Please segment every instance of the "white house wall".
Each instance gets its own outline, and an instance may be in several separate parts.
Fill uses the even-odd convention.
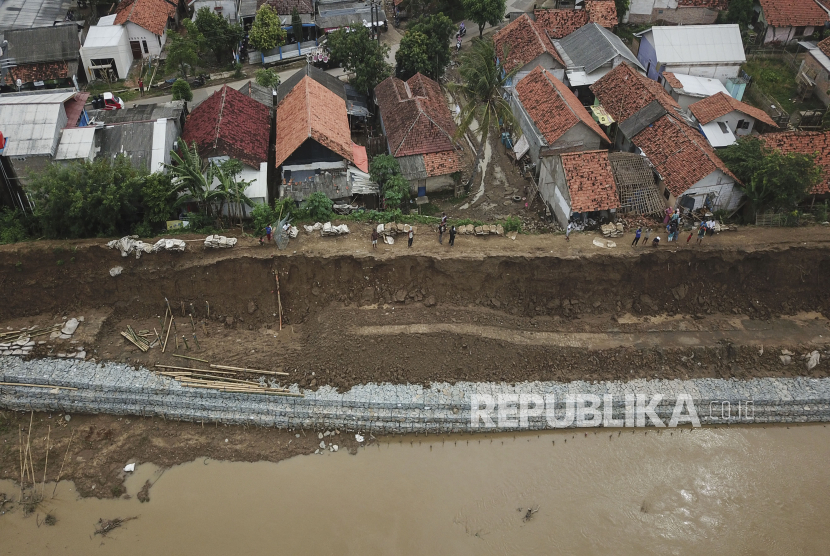
[[[543,158],[541,165],[539,184],[539,188],[540,194],[545,202],[550,206],[557,220],[563,227],[567,226],[571,213],[571,206],[563,169],[562,168],[558,157],[553,156]]]
[[[93,73],[89,68],[92,64],[91,60],[107,59],[114,58],[119,79],[126,79],[133,60],[132,54],[127,36],[127,32],[121,35],[121,39],[118,44],[112,46],[100,47],[81,47],[80,52],[83,66],[88,80],[93,80]]]
[[[734,64],[693,65],[676,65],[668,64],[662,67],[661,73],[669,72],[679,74],[683,74],[701,77],[717,79],[725,84],[727,79],[737,77],[741,66],[738,62]]]
[[[518,71],[513,79],[513,84],[517,83],[537,67],[541,67],[551,72],[555,77],[561,81],[565,81],[565,69],[561,67],[561,64],[553,58],[553,56],[548,53],[543,53],[531,62],[524,66]]]
[[[743,196],[741,189],[735,185],[734,180],[719,170],[716,170],[687,190],[684,194],[695,198],[695,211],[703,206],[706,195],[710,193],[715,193],[715,198],[713,204],[714,210],[733,210],[737,208]]]
[[[193,4],[194,14],[194,18],[197,11],[203,7],[207,7],[213,12],[221,15],[232,22],[236,22],[237,16],[237,2],[234,0],[196,0]],[[222,7],[219,11],[215,10],[216,7]]]
[[[148,52],[145,53],[142,45],[142,55],[145,59],[150,56],[158,56],[161,52],[163,46],[166,41],[166,29],[163,35],[159,36],[129,21],[126,25],[128,38],[129,41],[147,42]]]

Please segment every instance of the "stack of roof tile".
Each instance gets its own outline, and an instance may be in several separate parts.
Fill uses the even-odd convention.
[[[571,209],[575,212],[586,212],[618,208],[620,204],[616,188],[615,180],[609,160],[607,151],[582,151],[584,152],[569,153],[560,155],[571,200]]]

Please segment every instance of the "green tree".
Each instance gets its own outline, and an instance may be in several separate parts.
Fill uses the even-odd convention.
[[[172,33],[169,37],[167,48],[166,71],[170,72],[179,70],[185,79],[187,76],[187,66],[194,68],[198,65],[200,58],[199,53],[202,49],[204,44],[204,38],[194,24],[189,20],[184,20],[182,23],[185,29],[185,34],[178,34]]]
[[[388,179],[395,175],[400,175],[400,167],[398,161],[394,156],[387,154],[373,156],[370,166],[370,176],[372,181],[382,186],[385,184]]]
[[[232,24],[225,18],[207,7],[202,7],[197,12],[195,18],[195,26],[204,38],[204,44],[214,55],[217,61],[221,62],[231,59],[233,51],[244,37],[244,30],[240,24]]]
[[[508,101],[503,98],[502,91],[518,70],[518,67],[508,73],[496,59],[496,48],[491,40],[477,39],[472,42],[471,50],[463,54],[460,61],[459,71],[462,83],[449,83],[448,87],[462,96],[465,102],[460,115],[461,120],[457,130],[457,136],[461,137],[469,130],[473,120],[477,121],[482,144],[486,143],[491,128],[498,130],[500,124],[519,133],[521,131]],[[501,59],[507,59],[507,51],[502,53]]]
[[[282,27],[281,21],[278,13],[268,4],[262,4],[257,11],[254,22],[249,32],[249,43],[253,49],[262,52],[266,52],[272,50],[278,46],[285,44],[287,33]]]
[[[466,17],[474,22],[478,25],[480,33],[480,39],[483,35],[483,30],[486,24],[493,26],[497,25],[504,20],[506,8],[506,0],[462,0],[462,3]]]
[[[215,200],[220,203],[217,214],[221,216],[224,214],[224,209],[226,202],[228,206],[228,216],[231,221],[235,218],[239,219],[241,225],[244,214],[244,207],[253,207],[253,202],[244,192],[253,181],[240,180],[239,175],[242,170],[242,165],[238,160],[230,159],[214,167],[214,175],[218,182],[213,191]]]
[[[188,195],[197,202],[202,213],[209,215],[211,205],[221,194],[211,190],[211,185],[214,179],[215,166],[211,164],[204,164],[201,159],[195,142],[190,146],[184,144],[181,154],[175,150],[170,152],[172,164],[164,164],[171,174],[174,191],[179,195]]]
[[[744,190],[755,212],[771,209],[791,210],[795,208],[821,179],[823,169],[815,164],[815,154],[788,153],[784,154],[777,150],[767,148],[757,137],[743,137],[736,143],[718,152],[721,159],[742,183]]]
[[[260,68],[255,73],[255,81],[261,86],[275,89],[280,83],[280,76],[271,68]]]
[[[742,28],[746,28],[751,23],[753,15],[753,0],[730,0],[727,13],[727,21],[730,23],[738,23]]]
[[[321,191],[317,191],[312,193],[306,201],[306,208],[311,218],[318,222],[326,222],[331,220],[333,216],[333,202]]]
[[[618,22],[622,22],[624,18],[630,7],[630,0],[614,0],[618,18]]]
[[[386,210],[395,210],[400,209],[404,201],[408,200],[410,196],[410,183],[402,175],[398,174],[390,177],[384,184],[382,189]]]
[[[146,177],[141,193],[144,210],[143,221],[153,227],[159,226],[169,220],[175,209],[178,205],[178,197],[172,184],[170,175],[160,172],[156,172]]]
[[[293,31],[294,40],[297,42],[302,42],[303,37],[303,33],[302,20],[299,11],[296,6],[292,8],[291,15],[292,33]]]
[[[179,100],[192,101],[193,97],[193,94],[189,83],[183,79],[179,78],[174,82],[171,90],[172,94],[173,100]]]
[[[410,28],[401,41],[396,57],[399,72],[404,79],[420,72],[434,79],[441,78],[451,58],[450,41],[456,30],[452,21],[442,13],[421,18]]]
[[[348,29],[340,29],[330,34],[327,43],[327,47],[334,62],[340,64],[347,72],[355,74],[350,78],[350,84],[361,93],[368,94],[373,90],[376,85],[392,74],[392,67],[385,61],[389,51],[389,46],[372,41],[370,30],[362,25]]]

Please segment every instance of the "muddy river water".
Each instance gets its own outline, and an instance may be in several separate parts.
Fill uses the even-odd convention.
[[[387,438],[352,455],[342,452],[297,457],[278,463],[235,463],[201,460],[165,470],[141,464],[125,483],[131,500],[77,499],[71,483],[60,483],[56,496],[26,518],[17,510],[0,515],[0,554],[36,556],[60,554],[155,555],[332,554],[589,554],[622,555],[672,554],[813,555],[830,553],[830,426],[806,426],[663,430],[588,430],[510,435]],[[103,538],[93,534],[98,520],[138,516]],[[134,497],[147,478],[154,482],[148,503],[141,503]],[[14,483],[0,480],[0,492],[16,493]],[[54,527],[42,524],[46,511],[58,518]]]

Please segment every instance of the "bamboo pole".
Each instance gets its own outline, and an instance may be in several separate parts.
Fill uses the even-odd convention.
[[[228,366],[211,364],[210,367],[216,369],[230,370],[244,372],[252,373],[273,375],[288,376],[289,374],[285,372],[272,371],[268,371]]]
[[[189,356],[176,354],[172,354],[173,357],[181,358],[190,360],[197,361],[210,364],[208,360],[201,359]]]
[[[20,470],[20,480],[21,492],[20,499],[22,502],[23,494],[23,478],[24,474],[23,461],[23,456],[22,433],[22,428],[18,424],[19,436],[19,448]]]
[[[186,349],[189,350],[189,345],[186,339],[186,336],[184,335],[182,335],[182,339]]]
[[[199,377],[212,379],[215,382],[220,382],[225,381],[230,382],[250,385],[252,386],[263,387],[260,383],[238,379],[230,377],[217,377],[209,375],[204,375],[195,373],[191,373],[191,377]]]
[[[33,384],[23,383],[0,382],[0,386],[14,386],[33,387],[48,388],[53,389],[78,390],[78,388],[72,387],[68,387],[52,385]]]
[[[148,348],[140,344],[129,335],[125,332],[122,331],[121,334],[122,336],[137,347],[140,351],[145,352],[146,352]]]
[[[281,301],[280,288],[278,273],[279,272],[275,272],[276,285],[277,289],[278,310],[279,318],[279,330],[282,331],[282,318],[283,314]]]
[[[192,313],[189,316],[191,321],[192,329],[192,330],[195,334],[196,327],[195,326],[195,321],[194,321]]]
[[[69,450],[71,446],[72,440],[74,436],[75,429],[73,428],[64,458],[54,487],[53,492],[52,498],[54,498],[57,486],[60,480],[65,463],[68,456]]]
[[[197,337],[196,333],[194,331],[193,335],[193,339],[199,350],[200,351],[202,351],[202,349]]]
[[[173,322],[173,318],[171,315],[171,320],[169,326],[168,324],[168,329],[166,335],[163,345],[162,349],[162,353],[164,353],[165,352],[167,343],[169,339],[170,330],[171,330]]]
[[[44,467],[44,471],[41,490],[41,498],[42,500],[45,487],[45,483],[48,465],[49,446],[51,427],[49,424],[48,429],[46,447],[46,455]]]
[[[30,416],[30,423],[27,435],[27,442],[26,449],[24,453],[24,470],[28,475],[27,462],[27,456],[29,456],[31,431],[33,419],[33,411],[31,411]],[[32,473],[32,478],[34,482],[34,476]]]
[[[239,389],[219,387],[210,385],[192,384],[183,383],[184,386],[195,388],[200,388],[211,389],[235,393],[242,393],[265,394],[290,397],[303,397],[305,395],[288,392],[263,390]]]

